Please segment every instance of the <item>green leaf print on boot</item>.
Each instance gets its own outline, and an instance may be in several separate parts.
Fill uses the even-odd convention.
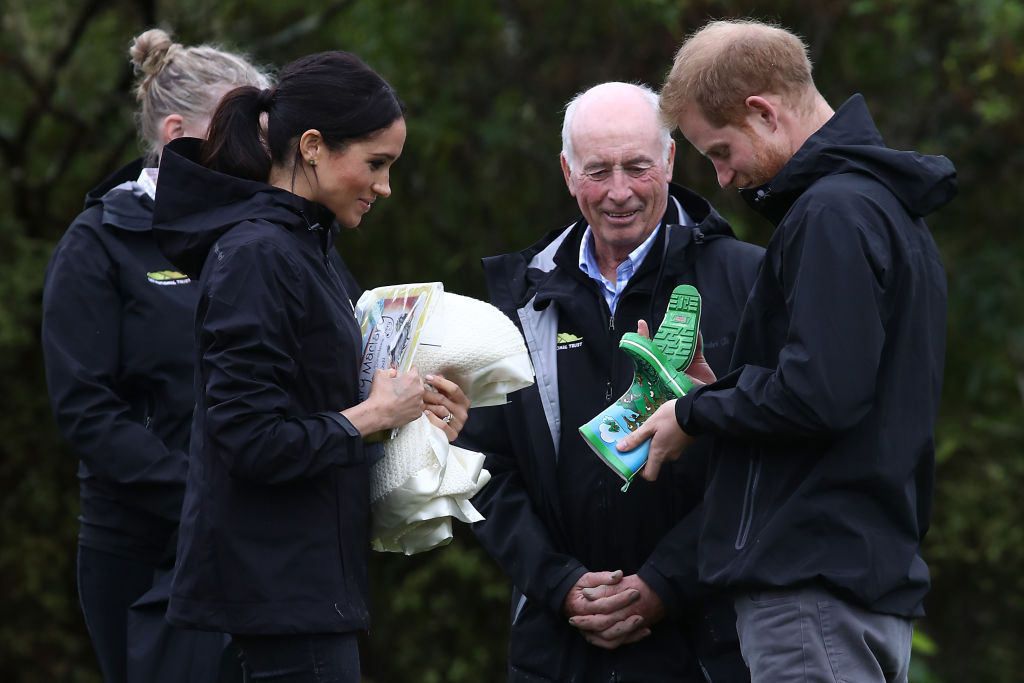
[[[626,482],[621,490],[626,491],[633,478],[646,461],[649,449],[649,439],[628,452],[620,452],[615,448],[618,441],[635,431],[659,406],[672,399],[683,395],[693,387],[693,383],[685,374],[674,369],[670,362],[652,341],[636,333],[626,333],[618,344],[630,357],[634,365],[634,379],[627,391],[612,404],[579,428],[584,439],[596,454]]]

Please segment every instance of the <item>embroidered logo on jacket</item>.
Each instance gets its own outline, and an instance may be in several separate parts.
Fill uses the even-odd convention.
[[[188,284],[191,281],[189,277],[180,272],[171,270],[163,270],[159,271],[147,272],[147,279],[152,283],[163,286]]]
[[[561,332],[557,334],[556,341],[556,350],[560,351],[568,349],[572,349],[582,347],[583,339],[571,333],[565,332]]]

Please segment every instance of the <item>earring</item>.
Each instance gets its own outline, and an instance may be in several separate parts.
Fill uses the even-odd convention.
[[[310,166],[315,167],[317,164],[317,162],[315,158],[310,158],[308,161],[310,165]]]

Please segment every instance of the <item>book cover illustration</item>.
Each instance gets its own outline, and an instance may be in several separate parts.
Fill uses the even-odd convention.
[[[436,282],[398,285],[374,288],[363,293],[354,309],[361,328],[363,347],[359,370],[359,387],[361,401],[367,398],[375,371],[394,367],[400,372],[407,372],[412,366],[413,351],[417,344],[431,342],[424,336],[425,322],[432,313],[443,292],[442,283]]]

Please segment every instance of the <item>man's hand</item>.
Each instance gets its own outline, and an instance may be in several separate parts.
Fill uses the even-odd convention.
[[[708,384],[716,381],[716,376],[705,358],[703,351],[702,336],[698,331],[697,343],[697,347],[689,365],[685,368],[685,372],[697,385]]]
[[[687,375],[698,385],[708,384],[715,381],[716,377],[706,360],[703,351],[702,334],[698,331],[696,348],[689,364],[684,370]],[[637,334],[646,338],[650,339],[649,326],[644,319],[638,319]]]
[[[694,440],[680,428],[675,418],[675,400],[671,400],[659,407],[636,431],[619,441],[616,446],[621,453],[631,450],[650,438],[651,442],[647,461],[639,473],[641,477],[649,481],[655,481],[664,462],[673,461],[679,458],[683,450]],[[716,378],[703,354],[702,337],[698,331],[697,347],[689,365],[686,369],[688,376],[698,385],[714,382]],[[649,327],[642,318],[638,323],[637,334],[649,338]]]
[[[663,463],[676,460],[694,439],[682,430],[675,419],[675,399],[663,404],[635,431],[617,443],[617,449],[623,452],[633,449],[650,437],[651,441],[647,461],[639,473],[646,480],[655,482]]]
[[[610,572],[596,572],[585,574],[570,591],[565,603],[565,611],[570,617],[570,624],[579,629],[589,644],[608,649],[614,649],[622,645],[638,641],[650,634],[650,626],[663,618],[665,611],[660,599],[637,575],[623,576],[621,571]]]
[[[612,587],[621,582],[623,575],[621,569],[613,572],[588,572],[581,576],[576,583],[569,591],[563,602],[563,610],[566,616],[571,617],[593,613],[590,604],[597,595],[596,589]],[[627,603],[636,596],[627,595],[619,599],[620,607]]]

